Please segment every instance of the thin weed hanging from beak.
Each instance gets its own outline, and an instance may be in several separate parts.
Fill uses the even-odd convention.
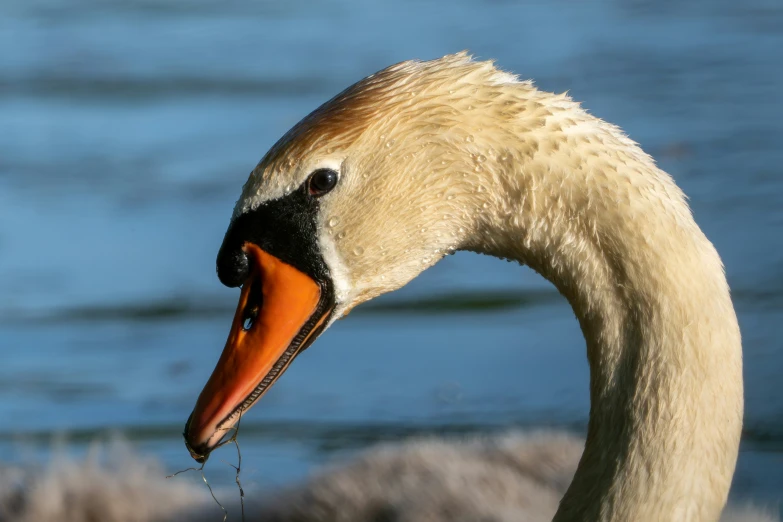
[[[213,451],[227,444],[233,443],[236,447],[237,451],[238,462],[236,466],[232,464],[227,464],[236,470],[235,479],[240,495],[241,517],[241,521],[245,522],[244,497],[244,491],[240,481],[241,463],[241,453],[237,438],[241,421],[241,412],[236,426],[224,429],[228,431],[232,429],[233,433],[231,437],[217,445],[212,451]],[[228,511],[217,498],[203,471],[206,461],[199,467],[190,467],[176,472],[165,477],[172,478],[182,473],[193,471],[199,472],[203,481],[206,485],[213,500],[223,512],[222,522],[227,522]]]
[[[240,495],[241,517],[242,522],[245,522],[244,497],[244,491],[240,480],[240,476],[242,460],[240,448],[237,439],[241,422],[242,412],[240,412],[239,418],[235,427],[231,428],[235,431],[232,436],[227,440],[220,443],[217,447],[220,447],[226,444],[232,443],[236,446],[238,462],[236,466],[229,463],[227,464],[236,470],[235,479]]]
[[[200,472],[201,477],[203,481],[206,485],[214,501],[224,513],[223,516],[222,522],[226,522],[228,514],[228,512],[226,509],[219,501],[216,497],[213,490],[206,477],[204,471],[204,467],[206,463],[205,461],[199,468],[193,467],[187,468],[176,472],[171,475],[166,476],[167,479],[172,478],[182,473],[190,471],[196,471]]]

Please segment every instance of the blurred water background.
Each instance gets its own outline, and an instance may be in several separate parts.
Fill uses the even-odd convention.
[[[179,433],[222,348],[239,291],[222,288],[214,274],[214,259],[240,188],[255,163],[284,131],[343,87],[391,63],[411,58],[433,58],[465,48],[537,83],[542,89],[568,92],[596,115],[620,125],[671,173],[690,198],[697,220],[724,258],[745,341],[746,425],[733,497],[775,503],[783,499],[783,232],[783,4],[780,0],[594,1],[553,0],[516,3],[500,0],[436,2],[291,1],[277,2],[127,0],[2,0],[0,8],[0,461],[46,460],[58,435],[66,434],[60,447],[76,455],[108,431],[122,431],[143,454],[155,454],[170,472],[191,465]],[[241,423],[245,482],[262,488],[303,477],[313,466],[374,442],[424,433],[466,433],[538,426],[583,431],[588,413],[588,376],[583,339],[569,307],[548,283],[528,269],[468,253],[450,257],[399,292],[361,307],[319,339]],[[231,470],[216,458],[211,475],[218,484],[232,481]]]

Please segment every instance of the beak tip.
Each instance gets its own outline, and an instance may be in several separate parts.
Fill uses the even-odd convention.
[[[193,414],[191,413],[186,423],[183,435],[185,445],[190,455],[197,463],[202,464],[206,462],[212,449],[208,448],[206,443],[198,444],[192,443],[191,422]]]
[[[197,463],[202,464],[206,462],[209,456],[211,450],[204,445],[194,447],[189,441],[185,433],[185,444],[188,451],[190,455]]]

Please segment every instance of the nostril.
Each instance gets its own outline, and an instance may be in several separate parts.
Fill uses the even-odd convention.
[[[249,262],[247,254],[240,249],[232,249],[227,251],[222,248],[218,255],[216,268],[218,277],[222,284],[228,287],[238,287],[242,285],[249,275]]]
[[[250,284],[252,285],[249,291],[243,315],[243,330],[248,331],[252,329],[258,318],[261,307],[263,303],[263,294],[260,282],[258,278],[254,278]]]

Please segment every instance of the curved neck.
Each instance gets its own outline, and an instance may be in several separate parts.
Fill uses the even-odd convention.
[[[611,126],[582,114],[589,125],[577,122],[571,134],[577,144],[567,156],[529,154],[531,138],[525,137],[523,151],[510,146],[493,161],[491,182],[504,197],[477,217],[471,250],[521,261],[549,279],[570,302],[586,339],[590,376],[591,409],[585,450],[572,483],[562,501],[554,520],[651,521],[716,521],[725,503],[738,452],[743,405],[740,333],[720,260],[714,248],[694,222],[680,190],[644,153]]]

